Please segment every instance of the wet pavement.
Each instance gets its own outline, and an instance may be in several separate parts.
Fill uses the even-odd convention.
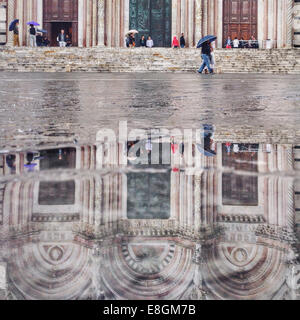
[[[155,74],[2,74],[0,85],[0,299],[7,299],[245,299],[299,299],[299,253],[300,135],[300,85],[298,76],[229,75]]]
[[[1,114],[0,125],[1,129],[0,146],[22,147],[28,145],[53,142],[71,142],[75,136],[79,141],[90,142],[94,140],[98,130],[104,127],[117,129],[119,120],[128,120],[128,128],[197,128],[202,124],[213,123],[221,133],[237,132],[238,138],[243,138],[243,132],[248,129],[258,133],[255,138],[262,139],[266,132],[270,139],[289,138],[300,140],[299,124],[300,118],[298,110],[300,96],[298,76],[256,75],[216,75],[212,76],[184,74],[64,74],[2,74],[0,81],[0,102]]]

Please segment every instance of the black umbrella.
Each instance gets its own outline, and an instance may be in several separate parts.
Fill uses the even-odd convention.
[[[9,31],[13,31],[15,27],[16,23],[19,23],[19,19],[16,19],[12,21],[9,26]]]
[[[215,41],[217,38],[217,37],[212,35],[208,35],[206,36],[200,40],[199,41],[197,45],[197,49],[198,48],[202,47],[203,44],[208,41],[211,42]]]

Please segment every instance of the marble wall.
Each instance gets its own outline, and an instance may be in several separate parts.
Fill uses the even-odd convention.
[[[6,18],[7,12],[7,5],[6,1],[0,1],[0,44],[5,44],[6,42],[6,32],[7,16]]]
[[[78,43],[80,47],[102,46],[115,47],[124,47],[124,36],[129,27],[129,0],[78,0],[79,19],[78,20]],[[185,33],[186,40],[189,47],[193,47],[202,36],[208,34],[215,34],[218,36],[217,47],[222,47],[223,37],[223,0],[172,0],[172,36],[176,35],[180,36],[181,32]],[[293,43],[293,21],[294,23],[294,28],[297,28],[299,5],[295,4],[294,0],[258,0],[258,40],[263,41],[270,39],[274,41],[274,46],[279,48],[286,47],[291,47]],[[43,0],[8,0],[8,5],[7,14],[9,22],[15,18],[20,18],[20,43],[25,46],[28,41],[28,34],[26,25],[26,21],[32,19],[37,20],[42,26],[43,20]],[[8,33],[8,44],[12,44],[12,33]]]

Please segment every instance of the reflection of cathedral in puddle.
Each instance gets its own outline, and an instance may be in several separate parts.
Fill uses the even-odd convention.
[[[0,232],[0,293],[8,298],[27,299],[259,299],[297,299],[299,273],[293,246],[295,221],[293,179],[282,175],[293,168],[292,146],[273,145],[271,152],[266,152],[265,145],[259,145],[257,152],[234,153],[228,154],[225,144],[216,144],[216,157],[206,157],[200,154],[194,163],[199,162],[192,175],[182,168],[156,171],[135,170],[128,172],[107,172],[101,157],[115,157],[117,167],[123,154],[114,144],[108,149],[102,146],[86,146],[56,150],[41,151],[35,162],[37,172],[51,168],[104,169],[103,176],[93,170],[87,175],[75,175],[63,180],[50,176],[47,180],[12,180],[0,189],[2,202]],[[25,168],[26,154],[15,154],[15,173],[21,173]],[[224,170],[226,166],[247,174],[234,174]],[[4,172],[10,170],[3,160]],[[171,154],[172,162],[177,153]]]

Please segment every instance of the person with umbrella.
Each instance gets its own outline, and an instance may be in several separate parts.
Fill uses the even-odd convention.
[[[30,24],[29,35],[29,41],[30,47],[36,47],[37,45],[36,30],[33,24]]]
[[[9,26],[9,31],[13,31],[14,36],[13,39],[13,45],[16,46],[20,46],[19,41],[19,19],[16,19],[12,21]]]
[[[35,26],[39,26],[40,24],[34,21],[28,21],[30,22],[26,22],[28,23],[26,24],[30,26],[29,33],[29,43],[30,47],[36,47],[37,45],[36,40],[36,36],[37,32],[36,31]]]
[[[203,62],[201,66],[198,71],[198,73],[202,73],[205,67],[208,69],[209,73],[213,74],[213,70],[210,65],[211,63],[210,59],[211,53],[211,42],[216,40],[216,37],[214,36],[207,36],[203,38],[198,42],[197,48],[202,48],[202,55]]]
[[[135,46],[135,34],[133,33],[131,33],[129,37],[129,46],[130,48],[134,48]]]
[[[19,37],[19,23],[18,21],[15,25],[14,30],[13,28],[14,38],[14,46],[18,46],[18,47],[20,46]]]
[[[129,30],[125,35],[125,41],[126,47],[130,47],[131,48],[135,47],[135,34],[139,33],[138,32],[137,30]]]
[[[20,46],[19,37],[19,22],[17,22],[14,27],[13,31],[14,35],[14,42],[13,40],[14,46],[18,46],[18,47]]]

